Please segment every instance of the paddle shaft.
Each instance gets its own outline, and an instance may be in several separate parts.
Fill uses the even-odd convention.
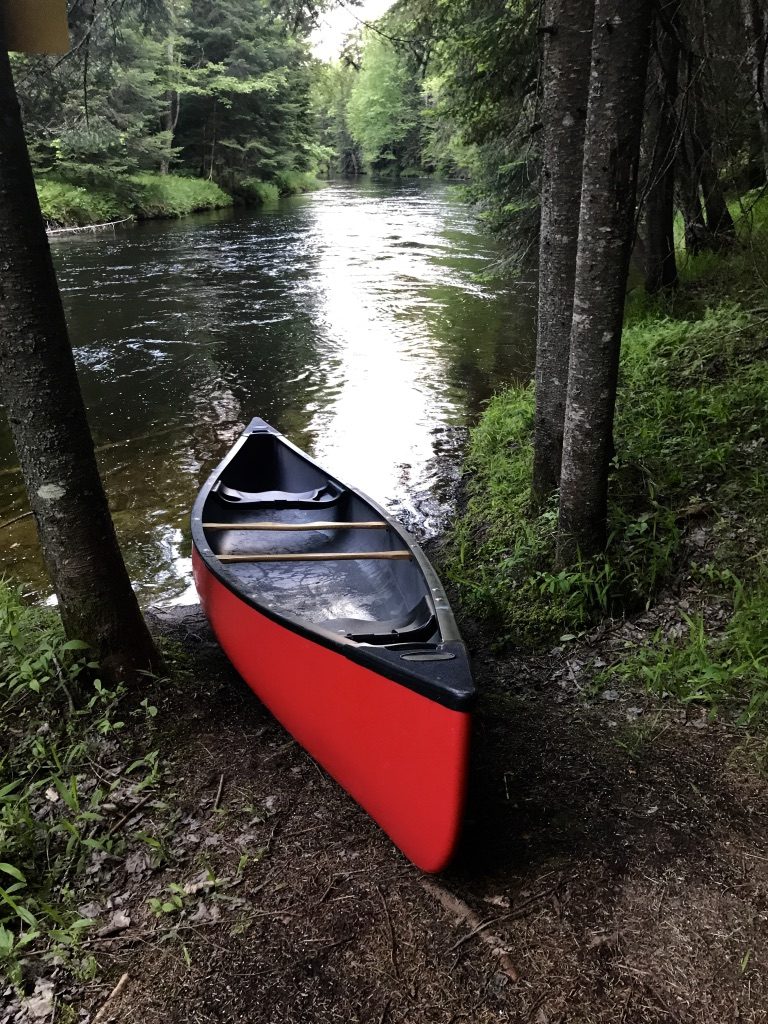
[[[323,522],[301,523],[261,522],[239,523],[203,523],[203,529],[210,530],[242,530],[265,531],[306,531],[336,529],[386,529],[389,525],[381,520],[371,522]]]
[[[320,553],[255,554],[231,555],[221,555],[217,556],[222,563],[238,563],[308,561],[344,560],[366,560],[370,559],[391,560],[407,560],[412,558],[410,551],[386,551],[384,552],[350,552]]]

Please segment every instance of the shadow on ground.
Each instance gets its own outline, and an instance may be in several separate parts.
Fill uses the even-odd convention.
[[[475,671],[481,691],[466,838],[459,858],[438,884],[470,905],[487,924],[482,934],[455,920],[380,831],[277,725],[233,673],[213,642],[198,609],[157,617],[156,628],[185,652],[184,681],[159,694],[155,743],[170,766],[163,798],[173,811],[163,834],[164,857],[129,874],[116,865],[104,914],[119,906],[130,913],[131,927],[93,947],[107,980],[86,988],[79,1004],[97,1009],[122,972],[129,980],[110,1010],[120,1022],[307,1024],[492,1022],[755,1022],[768,1020],[764,975],[768,945],[768,806],[765,783],[743,751],[743,737],[626,693],[586,701],[556,682],[552,662],[493,658],[476,645]],[[176,885],[183,907],[166,915],[151,914],[147,903]],[[514,983],[481,934],[499,936],[520,977]]]

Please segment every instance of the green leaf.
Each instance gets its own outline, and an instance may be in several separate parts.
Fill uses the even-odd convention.
[[[0,870],[14,878],[20,882],[26,883],[26,878],[20,870],[11,864],[4,862],[0,862]]]

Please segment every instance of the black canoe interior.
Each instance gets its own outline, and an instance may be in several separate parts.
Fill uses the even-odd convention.
[[[215,555],[408,551],[403,539],[388,525],[386,529],[332,528],[308,531],[275,531],[237,530],[238,523],[382,522],[381,513],[282,442],[280,437],[265,431],[250,434],[213,486],[202,509],[203,523],[233,523],[232,529],[206,531],[206,539]],[[238,591],[258,604],[293,618],[302,619],[361,643],[387,644],[413,642],[439,642],[441,637],[428,584],[416,560],[360,559],[349,560],[222,563]]]

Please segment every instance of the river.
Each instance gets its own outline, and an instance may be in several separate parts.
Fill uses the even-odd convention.
[[[88,413],[110,502],[130,573],[143,603],[193,601],[188,513],[199,485],[253,415],[263,416],[339,476],[369,493],[423,535],[440,528],[447,509],[446,477],[457,467],[467,427],[499,384],[530,376],[533,359],[534,294],[528,282],[505,284],[487,277],[500,253],[452,186],[420,182],[399,184],[333,184],[259,212],[237,210],[170,221],[142,223],[111,234],[60,236],[52,244]],[[0,528],[0,572],[42,596],[48,592],[31,518]],[[0,525],[28,508],[5,420],[0,428]]]

